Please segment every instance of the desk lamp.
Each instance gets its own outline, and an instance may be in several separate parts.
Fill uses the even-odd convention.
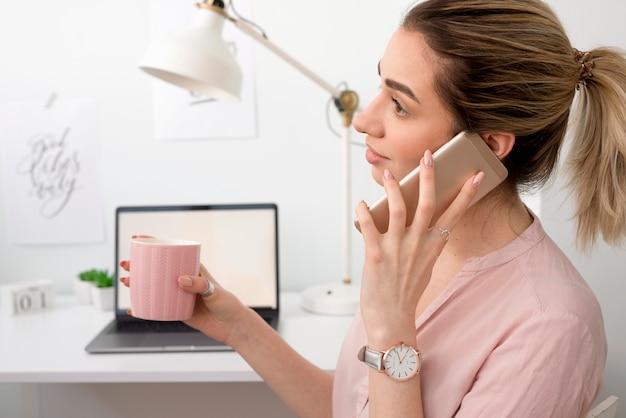
[[[359,289],[351,281],[351,255],[350,234],[352,226],[352,212],[350,202],[350,130],[354,113],[358,106],[358,95],[350,90],[339,91],[272,43],[245,19],[237,18],[228,15],[223,0],[205,0],[197,5],[198,11],[194,22],[190,27],[177,32],[162,42],[151,46],[148,50],[140,66],[142,70],[153,76],[188,90],[217,100],[236,101],[240,99],[242,80],[242,71],[225,44],[222,35],[223,26],[226,19],[231,22],[239,29],[266,47],[332,95],[333,100],[342,120],[342,215],[343,279],[335,283],[318,285],[304,289],[301,302],[304,309],[318,313],[337,315],[353,314],[358,306],[359,300]]]

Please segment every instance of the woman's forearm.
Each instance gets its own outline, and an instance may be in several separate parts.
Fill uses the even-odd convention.
[[[286,343],[281,336],[251,309],[246,318],[234,329],[228,342],[250,365],[282,400],[289,407],[300,417],[332,417],[332,390],[333,378],[332,374],[321,369],[304,358]]]

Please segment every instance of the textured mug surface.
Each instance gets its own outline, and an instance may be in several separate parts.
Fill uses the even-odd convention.
[[[186,240],[169,240],[154,238],[136,238],[131,240],[130,269],[130,285],[131,307],[133,316],[144,319],[165,321],[186,320],[192,316],[196,295],[179,289],[178,282],[178,277],[182,275],[198,276],[200,261],[200,243]]]

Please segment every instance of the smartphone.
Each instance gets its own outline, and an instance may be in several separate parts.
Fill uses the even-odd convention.
[[[436,204],[434,219],[438,218],[457,196],[466,180],[480,172],[484,172],[484,177],[480,187],[470,205],[474,204],[507,178],[507,170],[481,137],[476,133],[461,132],[438,149],[433,155],[435,171],[435,182]],[[407,211],[406,227],[411,224],[418,203],[419,173],[419,165],[399,182]],[[387,196],[383,195],[368,208],[379,231],[383,233],[387,231],[389,220],[389,212]],[[359,220],[355,218],[355,226],[360,232]]]

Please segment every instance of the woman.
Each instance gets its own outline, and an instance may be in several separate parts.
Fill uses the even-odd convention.
[[[244,306],[203,268],[201,277],[180,277],[180,287],[200,295],[190,325],[236,349],[298,416],[443,417],[506,417],[584,416],[600,391],[607,347],[600,308],[591,290],[519,198],[518,190],[542,185],[554,170],[570,116],[571,103],[578,95],[572,133],[571,185],[578,199],[578,237],[583,248],[591,248],[600,234],[608,243],[620,244],[626,235],[626,133],[620,123],[626,114],[626,60],[612,49],[597,49],[584,54],[573,49],[556,17],[541,0],[430,0],[413,7],[391,39],[379,65],[382,86],[378,97],[353,121],[356,129],[366,134],[367,153],[374,179],[383,185],[388,196],[391,216],[388,233],[379,234],[363,201],[356,210],[365,246],[360,308],[344,344],[334,377],[304,360],[258,317]],[[474,206],[468,206],[484,176],[482,172],[468,179],[456,199],[438,219],[434,219],[434,167],[432,152],[462,130],[477,132],[508,168],[509,178]],[[421,167],[419,203],[411,226],[405,227],[406,212],[397,181],[419,163]],[[363,359],[374,365],[383,351],[394,348],[400,352],[393,367],[421,370],[402,381],[365,365]]]

